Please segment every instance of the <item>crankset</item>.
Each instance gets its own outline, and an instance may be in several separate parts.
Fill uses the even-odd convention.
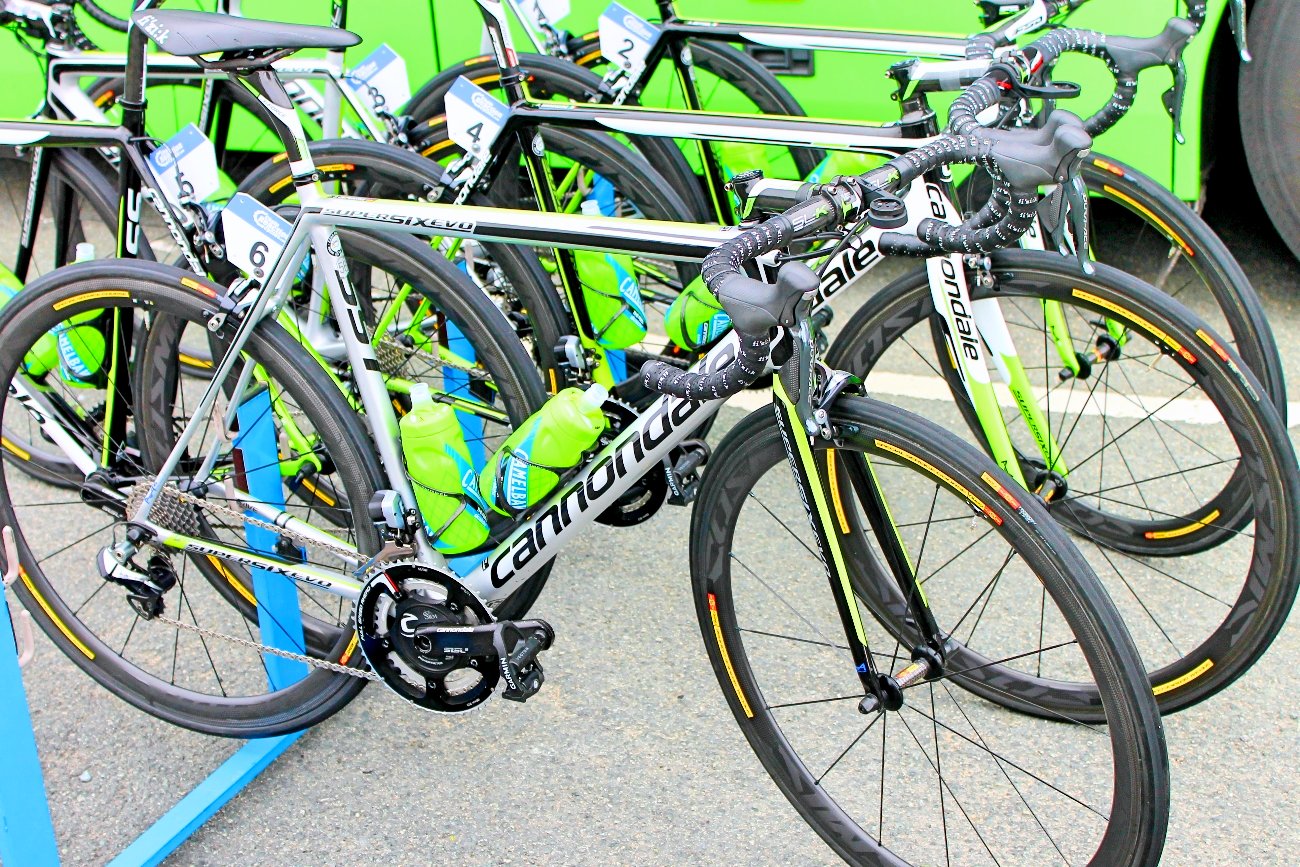
[[[410,561],[385,564],[371,573],[355,605],[360,648],[369,664],[391,689],[417,706],[440,713],[466,712],[484,703],[504,679],[503,698],[524,702],[538,692],[545,680],[538,656],[553,643],[553,629],[542,620],[494,621],[485,604],[453,576],[428,566]]]

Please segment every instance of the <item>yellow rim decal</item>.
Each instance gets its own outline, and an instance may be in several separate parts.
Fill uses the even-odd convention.
[[[114,298],[128,299],[131,294],[125,290],[102,290],[80,294],[52,304],[54,310],[58,311],[70,306],[87,301]]]
[[[278,163],[287,160],[287,152],[281,152],[272,157],[272,163]]]
[[[46,615],[67,638],[90,660],[95,660],[95,655],[69,628],[55,613],[52,608],[36,589],[25,570],[20,567],[19,572],[25,586],[38,603]]]
[[[987,472],[983,472],[981,477],[999,496],[1013,508],[1017,510],[1021,509],[1021,504],[1019,500],[993,477]]]
[[[1195,668],[1180,677],[1166,683],[1158,685],[1153,688],[1153,694],[1158,696],[1183,686],[1199,677],[1213,667],[1213,661],[1207,658]]]
[[[846,514],[841,499],[839,490],[837,461],[835,457],[836,449],[827,449],[827,481],[831,491],[833,504],[839,526],[842,534],[847,536],[850,532]]]
[[[1197,364],[1197,358],[1178,342],[1144,318],[1113,302],[1096,295],[1077,288],[1072,288],[1072,295],[1117,313],[1129,319],[1134,323],[1169,346],[1185,359],[1189,364]]]
[[[707,593],[711,618],[716,638],[723,658],[724,664],[731,682],[747,718],[753,718],[754,715],[737,679],[721,629],[717,609],[716,596],[712,593]]]
[[[328,506],[332,506],[336,505],[337,501],[304,477],[301,483],[312,495],[323,502]]]
[[[1117,166],[1105,160],[1094,157],[1092,161],[1095,166],[1119,177],[1125,177],[1125,172]]]
[[[182,277],[180,280],[181,285],[205,296],[214,299],[218,297],[217,292],[193,279],[188,277]]]
[[[210,360],[197,358],[182,352],[178,354],[178,358],[181,362],[194,367],[198,367],[207,369],[213,367],[213,363]]]
[[[550,384],[549,393],[553,395],[558,392],[558,388],[557,377],[554,368],[548,368],[547,372],[548,374]]]
[[[255,606],[257,605],[256,598],[221,561],[215,555],[206,555],[209,560],[229,583],[246,601]]]
[[[1103,185],[1103,190],[1120,199],[1139,211],[1159,226],[1168,237],[1180,246],[1185,254],[1190,257],[1194,257],[1194,252],[1180,236],[1175,232],[1162,220],[1146,207],[1125,194],[1107,185]]]
[[[287,176],[282,179],[272,184],[268,189],[268,193],[276,193],[292,182],[292,176]]]
[[[1212,524],[1221,516],[1220,510],[1216,509],[1202,519],[1186,526],[1171,530],[1157,531],[1148,531],[1144,533],[1144,538],[1156,540],[1180,537],[1193,533]]]
[[[901,457],[918,466],[965,497],[983,513],[989,519],[999,525],[1003,523],[1002,519],[981,499],[947,474],[932,465],[926,461],[892,444],[877,439],[873,441],[877,447]]]
[[[347,647],[338,662],[343,665],[347,664],[356,648],[358,643],[358,634],[354,631]]]
[[[1197,328],[1196,334],[1202,341],[1208,345],[1223,362],[1231,364],[1231,358],[1224,349],[1207,333],[1202,329]]]
[[[96,107],[102,107],[113,101],[116,95],[112,90],[109,90],[100,95],[95,101],[94,103]]]
[[[353,164],[341,163],[322,166],[318,166],[317,170],[323,173],[333,173],[343,171],[352,171],[357,167]]]
[[[7,438],[0,436],[0,445],[12,453],[24,460],[30,460],[31,456],[30,453],[15,444]]]

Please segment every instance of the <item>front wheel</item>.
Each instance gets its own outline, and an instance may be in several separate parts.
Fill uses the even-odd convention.
[[[836,527],[854,583],[877,579],[885,559],[856,487],[837,485],[836,477],[875,481],[941,633],[952,636],[941,676],[903,690],[899,709],[858,713],[863,692],[772,411],[760,409],[736,426],[716,451],[696,506],[690,537],[693,589],[701,632],[721,688],[749,743],[786,797],[836,853],[852,864],[1155,864],[1162,848],[1168,811],[1168,768],[1159,716],[1124,624],[1090,568],[1038,503],[1010,496],[1010,479],[979,453],[929,422],[900,409],[865,399],[844,399],[833,412],[834,448],[820,448],[822,496],[833,504]],[[1105,725],[1081,725],[1067,713],[1018,714],[968,691],[974,679],[1028,702],[1061,690],[1088,693]],[[875,666],[884,674],[900,672],[913,648],[906,635],[873,625],[859,601]]]

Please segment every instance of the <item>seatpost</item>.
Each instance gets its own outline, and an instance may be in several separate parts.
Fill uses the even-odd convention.
[[[325,138],[336,138],[342,135],[341,93],[337,86],[326,86],[325,91],[324,115],[322,129]],[[333,28],[346,29],[347,13],[347,0],[331,0],[331,10],[330,21]],[[333,76],[337,79],[341,79],[344,69],[344,49],[334,49],[327,52],[326,61]]]
[[[123,112],[121,123],[132,139],[143,137],[145,133],[145,94],[148,36],[129,18],[127,60],[124,75],[123,92],[117,101]],[[115,254],[117,258],[136,258],[139,252],[140,220],[143,199],[141,179],[132,168],[132,162],[123,156],[119,161],[118,191],[119,195],[119,211]],[[140,0],[134,11],[144,11],[156,5],[156,0]]]
[[[673,0],[656,0],[660,16],[661,22],[668,22],[677,18]]]
[[[502,0],[475,0],[479,5],[495,58],[500,71],[500,85],[505,91],[509,103],[513,104],[528,100],[528,95],[523,83],[524,75],[519,66]]]

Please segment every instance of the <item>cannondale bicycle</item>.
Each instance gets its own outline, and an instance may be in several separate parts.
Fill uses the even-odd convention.
[[[750,743],[787,798],[838,854],[856,864],[1065,860],[1140,866],[1158,861],[1168,816],[1168,770],[1157,709],[1130,638],[1088,566],[1040,505],[989,460],[932,424],[855,394],[853,379],[820,365],[811,306],[818,281],[805,264],[785,261],[769,283],[743,276],[748,263],[809,237],[847,229],[887,249],[913,242],[874,225],[931,229],[895,196],[927,172],[964,159],[1008,168],[1014,198],[1082,158],[1079,139],[1009,134],[986,148],[948,138],[875,174],[805,190],[806,202],[747,230],[322,195],[300,133],[288,144],[302,205],[288,245],[261,282],[237,293],[182,270],[147,262],[87,261],[45,276],[0,311],[0,376],[11,384],[0,411],[41,415],[43,428],[86,474],[76,506],[22,488],[30,482],[0,465],[0,519],[14,527],[24,576],[18,592],[62,649],[101,683],[154,715],[207,732],[244,736],[296,729],[329,716],[374,678],[425,710],[457,714],[495,696],[528,701],[545,683],[539,658],[558,637],[545,621],[508,616],[510,602],[544,572],[562,545],[661,466],[723,402],[777,360],[776,405],[742,421],[702,480],[690,550],[699,625],[723,691]],[[334,226],[382,223],[390,230],[704,258],[708,280],[737,327],[688,371],[661,365],[642,372],[646,385],[664,394],[644,415],[623,423],[612,409],[605,434],[542,501],[494,521],[487,544],[449,559],[438,554],[439,528],[426,527],[404,467],[396,419]],[[326,281],[365,410],[357,414],[274,319],[309,242],[332,267]],[[151,11],[164,50],[213,53],[278,107],[283,93],[263,61],[284,48],[316,46],[338,32],[268,23],[260,46],[209,15]],[[280,501],[279,466],[287,458],[334,469],[347,520],[327,525]],[[73,342],[107,336],[112,350],[79,390],[33,365],[34,343],[64,322]],[[217,361],[208,381],[162,376],[187,330],[208,335]],[[38,511],[61,521],[63,508],[104,517],[104,527],[51,552],[35,532]],[[109,404],[104,423],[89,430],[59,410],[43,387]],[[762,557],[740,551],[760,538],[744,522],[771,519],[802,535]],[[486,412],[509,397],[487,361],[470,397]],[[264,596],[287,588],[297,605],[295,618],[263,618]],[[1018,604],[981,605],[981,588],[994,581],[1019,584]],[[265,669],[272,658],[301,669],[268,689]],[[873,605],[902,596],[910,616],[892,620]],[[1026,226],[1014,213],[998,221],[1010,239]],[[1033,747],[1049,735],[1055,748],[1047,756]]]

